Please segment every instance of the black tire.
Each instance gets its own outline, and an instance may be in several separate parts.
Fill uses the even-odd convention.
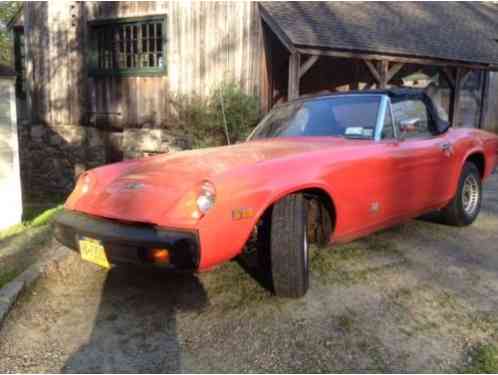
[[[276,295],[281,297],[298,298],[304,296],[308,289],[309,285],[309,245],[307,235],[307,216],[305,200],[302,194],[292,194],[282,199],[274,205],[271,213],[270,240],[271,269],[272,275],[273,288]]]
[[[482,193],[481,178],[479,170],[473,162],[466,162],[463,167],[455,196],[446,207],[442,209],[442,216],[445,223],[455,226],[466,226],[472,224],[479,214],[481,206]],[[472,193],[470,194],[473,198],[469,198],[468,187],[466,187],[469,183],[474,186],[471,189]]]

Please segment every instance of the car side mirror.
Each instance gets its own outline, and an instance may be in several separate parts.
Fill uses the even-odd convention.
[[[408,118],[400,121],[399,125],[399,129],[401,133],[405,133],[416,132],[417,130],[416,124],[420,122],[420,118]]]

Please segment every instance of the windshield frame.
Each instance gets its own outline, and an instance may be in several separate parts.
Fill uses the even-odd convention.
[[[390,110],[390,100],[387,94],[379,93],[367,93],[363,94],[338,94],[320,97],[312,99],[297,100],[278,105],[268,112],[258,124],[251,132],[246,139],[246,142],[257,140],[271,139],[272,138],[251,139],[266,120],[276,111],[282,108],[296,103],[300,101],[304,102],[330,100],[335,98],[350,97],[379,97],[380,99],[379,106],[377,112],[376,123],[374,133],[374,137],[370,139],[367,138],[363,139],[358,138],[358,140],[365,141],[373,141],[377,142],[381,140],[380,138],[382,133],[386,111],[386,110]],[[339,138],[348,139],[347,137],[334,135],[324,135],[316,137]],[[293,138],[291,135],[286,137],[274,137],[277,138]]]

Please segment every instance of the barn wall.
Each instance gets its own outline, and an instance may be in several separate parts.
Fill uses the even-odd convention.
[[[236,81],[246,91],[252,93],[258,93],[260,68],[260,26],[256,15],[257,7],[256,3],[247,2],[211,2],[175,1],[170,3],[169,21],[169,31],[171,42],[169,60],[171,71],[170,77],[172,91],[184,94],[194,93],[202,95],[208,95],[210,91],[226,79]]]
[[[68,191],[79,173],[84,169],[124,157],[188,147],[188,142],[166,133],[171,119],[169,101],[177,94],[195,94],[206,96],[224,80],[236,81],[248,93],[259,93],[261,73],[262,45],[260,27],[256,3],[246,1],[234,2],[197,2],[191,1],[153,2],[49,2],[29,2],[24,5],[24,25],[26,40],[26,62],[27,104],[30,121],[29,128],[23,129],[30,177],[25,183],[33,190]],[[154,15],[167,14],[167,74],[163,76],[137,77],[90,77],[88,73],[89,25],[90,21]],[[162,128],[155,131],[136,131],[131,128]],[[149,150],[152,144],[157,149]]]
[[[138,127],[168,127],[169,100],[177,94],[194,94],[206,96],[218,85],[225,80],[234,80],[247,92],[257,94],[259,87],[259,24],[255,15],[257,4],[248,2],[205,2],[174,1],[170,2],[133,2],[115,3],[95,2],[86,4],[87,21],[161,14],[167,14],[167,75],[156,77],[109,77],[91,78],[89,83],[91,111],[97,119],[107,121],[115,128]]]
[[[483,121],[482,125],[483,129],[493,132],[498,133],[498,72],[489,72],[488,75],[488,80],[486,92],[487,92],[487,97],[485,100],[485,110],[483,116]]]
[[[167,76],[144,77],[131,76],[127,77],[121,76],[101,77],[88,78],[89,104],[90,122],[100,126],[109,126],[114,129],[121,129],[129,127],[159,127],[167,124],[167,112],[169,93],[169,80]],[[169,6],[168,2],[84,2],[83,9],[86,29],[89,21],[167,14]],[[89,41],[87,28],[85,42]]]

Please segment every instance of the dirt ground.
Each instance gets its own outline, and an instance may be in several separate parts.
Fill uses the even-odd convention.
[[[437,372],[460,371],[468,366],[473,348],[484,343],[498,343],[498,182],[498,176],[494,175],[485,187],[483,209],[475,224],[467,228],[453,228],[428,220],[416,220],[347,245],[313,252],[311,289],[304,299],[296,300],[276,299],[254,279],[250,263],[231,262],[210,273],[198,275],[166,275],[129,267],[116,267],[107,272],[72,256],[22,296],[0,331],[0,372],[336,372],[340,371],[371,372]]]

